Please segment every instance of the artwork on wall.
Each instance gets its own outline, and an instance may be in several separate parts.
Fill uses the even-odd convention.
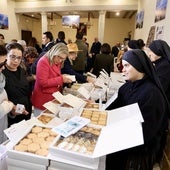
[[[164,26],[157,26],[156,30],[155,37],[156,40],[160,39],[163,40],[164,34]]]
[[[136,29],[139,28],[139,29],[143,27],[144,14],[144,10],[143,10],[139,12],[138,12],[136,16]]]
[[[148,45],[153,41],[155,36],[155,32],[156,26],[151,26],[148,37],[146,44],[146,46],[150,46]]]
[[[8,29],[9,28],[8,23],[8,16],[0,13],[0,29]]]
[[[80,17],[79,15],[65,15],[67,16],[62,16],[62,26],[64,26],[74,28],[78,28],[79,27]]]
[[[157,0],[156,6],[155,17],[155,22],[157,22],[161,20],[165,19],[166,14],[167,2],[169,0]]]
[[[77,32],[80,32],[84,34],[82,35],[87,35],[87,25],[83,23],[80,23],[79,26],[79,28],[77,28]]]

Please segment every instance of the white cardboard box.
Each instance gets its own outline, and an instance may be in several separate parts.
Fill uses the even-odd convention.
[[[12,169],[18,168],[17,170],[20,168],[23,170],[46,170],[47,168],[47,166],[43,165],[40,163],[39,164],[33,163],[27,161],[23,161],[15,159],[7,158],[7,162],[9,167]]]
[[[52,145],[50,147],[50,153],[64,159],[69,160],[75,161],[79,163],[83,162],[87,164],[89,162],[90,164],[98,158],[105,155],[133,147],[144,144],[143,138],[143,134],[141,122],[142,124],[143,120],[138,104],[133,104],[124,107],[109,111],[108,114],[108,123],[106,127],[103,127],[100,135],[97,142],[96,146],[92,155],[87,155],[61,149],[55,147],[55,143],[58,141],[54,141]]]
[[[65,159],[58,157],[57,157],[54,155],[50,155],[50,159],[51,159],[50,163],[50,167],[55,168],[62,170],[98,170],[99,160],[100,159],[96,159],[92,162],[88,162],[88,164],[85,162],[81,162],[83,163],[77,162],[76,158],[75,160],[68,160],[67,158]]]

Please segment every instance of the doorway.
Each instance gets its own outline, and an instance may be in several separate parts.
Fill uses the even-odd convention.
[[[21,36],[22,40],[25,40],[27,44],[28,44],[28,43],[32,36],[32,31],[22,30],[21,31]]]

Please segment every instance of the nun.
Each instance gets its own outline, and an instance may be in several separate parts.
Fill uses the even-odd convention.
[[[170,48],[168,44],[165,41],[161,40],[154,40],[149,46],[149,57],[151,61],[154,65],[155,67],[156,73],[159,78],[164,90],[170,104],[170,81],[169,77],[170,73]],[[170,115],[169,116],[170,118]]]
[[[134,103],[138,103],[140,109],[144,120],[142,124],[143,134],[144,140],[144,144],[139,146],[121,151],[114,153],[108,154],[106,157],[106,170],[114,169],[123,170],[153,170],[153,166],[155,163],[155,158],[160,148],[161,133],[164,132],[167,127],[168,123],[167,113],[169,112],[169,107],[168,102],[159,80],[156,75],[153,65],[149,59],[145,52],[139,49],[126,51],[122,59],[123,69],[122,71],[125,77],[126,83],[120,87],[117,98],[106,110],[110,110],[128,105]]]

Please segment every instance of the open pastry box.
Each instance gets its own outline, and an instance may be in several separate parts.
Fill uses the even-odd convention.
[[[82,133],[81,130],[74,134],[66,138],[61,137],[54,140],[50,146],[49,150],[50,154],[55,155],[67,160],[75,160],[79,162],[86,162],[86,163],[90,162],[95,161],[95,159],[105,155],[129,148],[137,146],[143,144],[143,136],[141,123],[144,122],[137,104],[133,104],[128,106],[113,110],[108,111],[107,120],[107,126],[100,127],[90,124],[87,125],[91,130],[85,134],[86,138],[81,138]],[[94,131],[97,135],[91,135]],[[89,147],[89,150],[86,148]],[[87,127],[82,127],[85,128]]]
[[[11,126],[11,127],[7,129],[6,133],[10,139],[10,141],[8,144],[8,150],[7,152],[8,158],[13,159],[19,160],[47,166],[49,165],[48,155],[49,151],[48,152],[49,147],[53,140],[59,136],[55,132],[51,131],[51,128],[47,126],[42,126],[34,124],[35,125],[28,125],[25,121],[21,122],[15,126]]]

